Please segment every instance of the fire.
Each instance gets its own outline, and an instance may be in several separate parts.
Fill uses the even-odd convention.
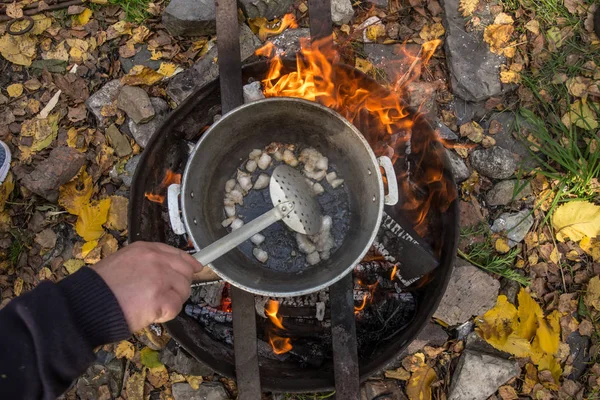
[[[299,27],[293,14],[286,14],[276,25],[278,26],[274,28],[269,27],[267,23],[260,27],[258,34],[259,38],[263,41],[267,39],[267,37],[278,35],[288,28],[288,27],[293,28]]]
[[[366,304],[368,295],[366,293],[363,297],[362,303],[361,305],[357,307],[356,305],[354,308],[354,313],[356,314],[364,309]]]
[[[176,183],[177,184],[181,184],[181,174],[176,173],[170,170],[167,170],[163,179],[156,189],[156,193],[146,192],[145,197],[150,201],[162,204],[165,199],[165,193],[169,185]]]
[[[395,279],[397,270],[397,265],[396,263],[393,267],[393,269],[391,273],[390,280],[394,281],[393,280]]]
[[[456,197],[456,191],[450,181],[444,178],[444,146],[432,146],[432,141],[439,141],[436,135],[413,135],[413,131],[432,131],[418,126],[424,123],[419,113],[410,113],[404,99],[408,95],[407,86],[420,77],[420,69],[426,66],[440,44],[439,39],[424,43],[414,56],[407,53],[408,69],[386,88],[376,84],[357,70],[340,64],[340,56],[333,47],[331,37],[317,40],[312,43],[307,39],[301,40],[301,50],[295,60],[295,71],[290,69],[289,63],[285,63],[271,43],[258,50],[255,54],[270,57],[268,73],[263,81],[263,90],[266,97],[282,96],[300,98],[321,103],[335,110],[356,126],[368,140],[377,155],[388,155],[395,164],[400,160],[413,168],[397,168],[406,173],[397,175],[400,191],[403,196],[399,204],[419,234],[424,235],[427,229],[428,213],[431,208],[443,213]],[[407,148],[411,161],[407,161]],[[417,157],[417,166],[412,162]]]
[[[281,354],[285,353],[289,351],[293,348],[291,344],[291,339],[279,336],[274,333],[274,329],[270,329],[268,333],[269,341],[272,347],[275,354]],[[276,327],[282,330],[286,330],[285,329],[282,323],[284,317],[278,316],[279,302],[274,300],[269,300],[265,308],[265,313],[273,324]]]

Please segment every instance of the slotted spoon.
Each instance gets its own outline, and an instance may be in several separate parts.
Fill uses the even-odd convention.
[[[282,165],[275,168],[271,177],[269,187],[270,195],[274,208],[206,247],[193,255],[201,264],[206,265],[210,263],[276,222],[282,220],[291,229],[302,234],[313,235],[319,233],[322,217],[319,205],[314,196],[313,191],[306,179],[300,172],[286,165]]]

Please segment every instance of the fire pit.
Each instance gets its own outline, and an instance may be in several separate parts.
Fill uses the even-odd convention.
[[[392,157],[401,189],[401,204],[384,209],[390,224],[397,220],[413,226],[439,259],[439,267],[415,283],[400,280],[403,268],[420,264],[420,259],[406,259],[390,262],[374,248],[354,271],[354,293],[360,379],[365,379],[387,365],[414,339],[433,313],[441,299],[450,274],[458,236],[458,215],[452,175],[435,132],[423,116],[399,102],[404,114],[400,116],[386,114],[386,120],[380,117],[382,110],[375,110],[376,117],[343,104],[328,104],[354,123],[364,135],[377,155],[388,155]],[[267,305],[265,319],[258,317],[257,332],[262,389],[276,391],[315,391],[332,389],[334,382],[334,370],[328,289],[315,294],[281,299],[257,299],[258,310]],[[176,181],[186,163],[190,147],[221,112],[219,83],[216,79],[194,93],[171,114],[153,137],[144,152],[131,189],[129,221],[131,240],[161,241],[185,249],[190,249],[189,241],[171,230],[164,197],[168,181]],[[235,377],[232,319],[227,287],[219,286],[220,304],[206,305],[206,298],[200,298],[201,304],[189,303],[176,319],[166,324],[172,335],[189,353],[221,374],[230,377]],[[367,94],[373,98],[389,98],[390,92],[359,71],[342,64],[334,64],[333,74],[356,86],[344,89]],[[243,67],[243,82],[263,81],[273,70],[273,63],[261,61]],[[296,60],[283,60],[277,66],[280,76],[297,70]],[[381,121],[391,122],[383,126]]]

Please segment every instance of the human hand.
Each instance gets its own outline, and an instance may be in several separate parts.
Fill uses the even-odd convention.
[[[162,243],[142,242],[136,242],[91,266],[103,279],[115,295],[122,309],[131,332],[135,332],[154,322],[165,322],[174,318],[190,295],[190,284],[194,273],[202,270],[202,265],[187,253]]]

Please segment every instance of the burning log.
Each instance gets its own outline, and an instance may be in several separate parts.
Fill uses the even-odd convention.
[[[169,186],[174,183],[179,184],[181,183],[181,174],[174,172],[170,170],[167,170],[163,179],[156,189],[153,193],[149,192],[145,192],[145,197],[150,201],[158,203],[163,204],[165,198],[165,194]]]

